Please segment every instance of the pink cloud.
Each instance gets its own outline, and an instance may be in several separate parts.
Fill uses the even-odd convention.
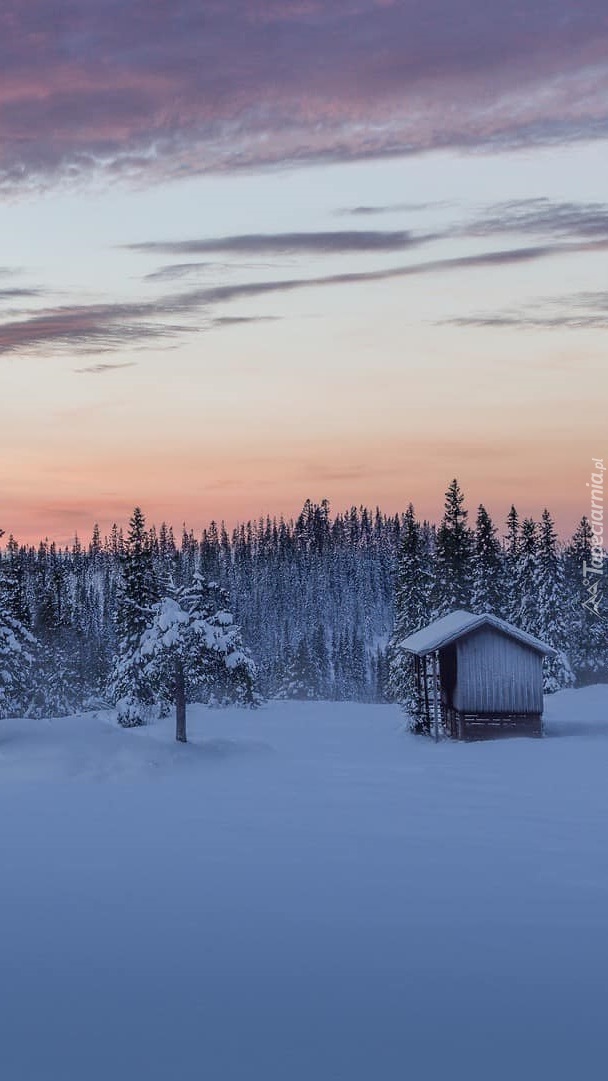
[[[254,165],[420,152],[442,146],[478,147],[557,141],[605,135],[608,123],[608,16],[601,0],[531,0],[522,7],[493,0],[209,0],[107,0],[65,0],[60,6],[50,0],[5,0],[0,15],[0,185],[17,190],[100,169],[112,174],[166,176]]]

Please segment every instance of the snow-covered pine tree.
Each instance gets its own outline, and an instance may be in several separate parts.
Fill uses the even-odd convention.
[[[336,627],[332,645],[332,666],[334,675],[333,684],[333,696],[335,700],[341,701],[349,699],[351,687],[351,650],[347,633]]]
[[[13,617],[23,624],[26,628],[31,629],[32,615],[28,601],[28,585],[27,562],[25,555],[25,549],[21,549],[12,534],[8,538],[6,549],[6,556],[2,566],[2,587],[5,606]]]
[[[27,707],[29,696],[29,674],[36,642],[33,636],[15,613],[18,600],[9,566],[2,560],[0,564],[0,718],[23,713]],[[0,537],[4,534],[0,529]]]
[[[519,601],[516,590],[517,572],[521,530],[519,515],[514,505],[511,505],[506,521],[507,529],[503,547],[504,560],[503,596],[499,614],[509,622],[517,624],[519,608]]]
[[[538,607],[538,578],[539,574],[538,529],[536,522],[530,518],[525,518],[522,523],[514,568],[512,613],[510,618],[513,624],[530,633],[539,636],[540,625]]]
[[[52,717],[67,716],[77,708],[81,696],[77,670],[75,644],[68,617],[63,608],[66,575],[62,572],[62,564],[55,553],[50,553],[45,561],[49,564],[35,613],[34,628],[38,644],[31,699],[28,706],[28,715],[35,717]]]
[[[504,590],[504,571],[502,550],[497,535],[497,530],[484,506],[480,505],[478,509],[475,532],[473,540],[471,611],[482,614],[488,612],[497,615],[501,615]]]
[[[122,575],[116,619],[117,625],[117,655],[114,662],[111,684],[112,696],[117,705],[117,722],[124,727],[133,727],[145,723],[146,716],[154,703],[154,692],[140,653],[141,641],[153,615],[153,607],[158,597],[158,589],[144,516],[140,508],[136,507],[130,520],[129,531],[120,556]]]
[[[557,650],[557,656],[546,658],[544,662],[544,689],[546,693],[551,693],[574,684],[575,680],[567,653],[569,642],[569,628],[568,624],[569,608],[566,595],[564,566],[552,517],[547,509],[542,512],[538,553],[537,602],[538,606],[537,635]]]
[[[472,532],[467,524],[468,512],[464,506],[464,496],[455,478],[446,490],[444,509],[444,516],[437,531],[436,542],[436,576],[433,589],[432,612],[433,618],[438,618],[456,609],[466,609],[470,607],[472,582]]]
[[[165,698],[174,703],[176,714],[176,741],[187,742],[186,705],[203,690],[208,693],[215,691],[222,697],[230,692],[235,701],[245,704],[254,704],[254,689],[255,667],[248,650],[244,647],[240,630],[229,611],[218,603],[226,600],[217,586],[209,585],[198,572],[191,586],[169,588],[154,606],[151,624],[143,633],[139,655],[147,676]]]
[[[401,649],[402,641],[427,623],[430,617],[433,580],[431,555],[426,537],[420,524],[416,519],[413,505],[410,503],[404,516],[401,537],[396,576],[394,625],[388,649],[388,689],[390,697],[402,706],[411,719],[414,730],[419,730],[422,724],[423,706],[417,691],[413,657]]]
[[[387,649],[379,646],[376,651],[371,660],[371,674],[370,687],[371,693],[370,700],[376,702],[386,702],[388,698],[389,667]]]
[[[314,673],[314,682],[315,698],[325,698],[328,694],[330,670],[328,650],[324,627],[320,622],[313,632],[311,643],[311,657]]]
[[[88,551],[89,555],[94,562],[99,559],[102,549],[99,526],[96,522],[93,528],[91,540],[89,544]]]
[[[34,716],[61,716],[77,711],[88,698],[95,682],[92,672],[93,660],[97,658],[96,643],[87,620],[87,582],[94,573],[95,560],[99,557],[85,553],[76,537],[71,549],[57,550],[55,545],[43,546],[39,552],[36,569],[37,585],[35,598],[32,604],[32,624],[39,644],[36,655],[34,686],[27,714]]]
[[[367,659],[363,634],[360,622],[356,620],[352,630],[351,641],[351,660],[352,696],[353,700],[366,700],[368,693],[368,680]]]
[[[278,697],[286,699],[304,700],[315,698],[318,674],[307,638],[304,634],[288,658],[278,690]]]

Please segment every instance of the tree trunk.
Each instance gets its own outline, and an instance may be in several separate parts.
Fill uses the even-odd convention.
[[[176,741],[185,743],[187,742],[186,727],[186,705],[185,680],[183,662],[178,658],[175,662],[175,697],[176,719]]]

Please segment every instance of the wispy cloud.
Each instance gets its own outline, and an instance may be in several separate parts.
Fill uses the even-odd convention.
[[[210,261],[198,262],[174,264],[169,264],[161,267],[155,271],[146,274],[144,280],[149,281],[176,281],[197,274],[204,273],[214,268],[218,265]]]
[[[69,0],[58,8],[56,0],[4,0],[0,13],[0,186],[19,192],[101,171],[108,178],[163,178],[289,162],[338,161],[417,153],[446,146],[473,149],[551,143],[606,136],[608,129],[608,29],[604,0],[529,0],[524,6],[483,0],[275,0],[153,0]]]
[[[238,325],[276,321],[280,316],[258,315],[213,316],[212,303],[222,303],[212,288],[161,297],[150,301],[127,303],[123,302],[50,308],[42,312],[22,313],[20,318],[0,323],[0,355],[16,354],[27,355],[43,350],[51,354],[101,354],[127,347],[132,349],[162,341],[164,349],[171,342],[196,332],[200,333]],[[99,362],[76,370],[82,374],[101,374],[132,365]],[[248,295],[247,285],[233,297],[226,296],[226,300]]]
[[[134,367],[136,362],[126,362],[124,363],[98,363],[82,368],[74,370],[79,374],[89,374],[98,375],[126,368]]]
[[[33,288],[7,288],[5,289],[0,289],[0,301],[7,300],[22,299],[33,298],[40,295],[40,290]]]
[[[563,296],[538,298],[536,302],[514,310],[480,313],[443,320],[441,325],[498,329],[558,331],[575,330],[608,330],[608,293],[602,291],[593,293],[577,293]]]
[[[608,237],[608,204],[600,203],[556,202],[545,198],[525,199],[496,204],[467,223],[453,231],[452,235],[465,235],[473,237],[484,237],[502,234],[513,234],[596,240]]]
[[[447,206],[448,204],[442,201],[434,202],[409,202],[381,205],[361,205],[349,207],[341,207],[334,211],[336,216],[359,217],[368,217],[379,216],[394,213],[413,213]]]
[[[234,235],[215,238],[192,239],[169,241],[152,241],[127,245],[127,249],[141,253],[157,255],[197,255],[213,253],[243,255],[334,255],[358,253],[377,253],[401,251],[422,244],[433,237],[417,236],[407,231],[373,231],[353,230],[349,231],[337,231]],[[179,271],[183,270],[189,264],[179,264]],[[209,264],[197,264],[204,267]]]
[[[176,310],[169,300],[163,304],[141,303],[114,303],[98,305],[75,305],[48,309],[0,324],[0,355],[18,352],[26,354],[41,348],[54,351],[82,350],[102,352],[130,344],[173,336],[178,332],[185,333],[186,327],[155,321]]]
[[[169,282],[178,281],[188,278],[198,278],[213,274],[228,272],[232,273],[238,270],[257,270],[284,265],[273,259],[272,261],[258,262],[247,262],[230,260],[230,262],[204,261],[195,261],[184,263],[162,265],[156,270],[143,276],[143,280],[147,282]]]
[[[226,316],[214,318],[211,324],[212,328],[218,328],[261,323],[273,322],[280,321],[281,317],[266,315],[264,316]]]
[[[290,292],[312,288],[355,285],[365,283],[373,283],[434,273],[460,271],[479,268],[498,267],[536,261],[554,255],[556,248],[552,245],[486,252],[472,255],[432,260],[387,269],[338,273],[330,275],[229,284],[197,290],[180,296],[184,306],[202,304],[214,305],[276,293]]]
[[[104,352],[162,340],[165,344],[186,335],[245,322],[260,322],[272,317],[262,315],[216,316],[215,309],[219,306],[275,294],[289,293],[317,288],[344,287],[426,275],[491,269],[536,262],[553,256],[607,247],[608,240],[534,245],[424,261],[394,267],[320,275],[238,282],[203,287],[144,301],[64,306],[23,314],[20,318],[0,323],[0,354],[18,353],[27,354],[42,348],[52,352]]]
[[[0,354],[29,353],[45,348],[48,352],[103,353],[128,346],[132,349],[160,342],[178,344],[184,336],[241,324],[261,322],[281,317],[255,314],[217,315],[216,308],[236,302],[316,288],[344,287],[426,275],[487,270],[578,254],[608,251],[608,204],[553,203],[542,198],[499,204],[481,210],[467,221],[447,224],[435,232],[418,234],[401,230],[349,230],[239,235],[211,238],[146,241],[127,245],[128,250],[142,254],[225,254],[228,262],[196,261],[165,265],[145,277],[149,281],[170,283],[221,271],[225,280],[137,301],[66,305],[19,311],[0,324]],[[448,321],[454,326],[604,327],[605,315],[594,300],[594,311],[582,302],[570,312],[561,303],[560,310],[461,314]],[[370,257],[416,251],[436,240],[501,238],[507,235],[527,236],[536,243],[419,260],[396,266],[367,267]],[[361,256],[362,269],[349,269],[329,274],[281,273],[283,256]],[[43,295],[42,290],[12,286],[0,290],[0,300],[25,300]],[[235,274],[246,269],[274,272],[256,280],[234,280]],[[79,370],[97,374],[112,370],[115,366],[99,364]],[[269,261],[241,261],[242,255],[267,256]]]
[[[147,281],[170,281],[219,270],[254,269],[277,265],[276,256],[323,256],[391,254],[414,249],[440,241],[498,237],[506,235],[534,237],[545,242],[555,241],[557,252],[564,241],[576,241],[598,247],[608,240],[608,203],[561,203],[542,198],[492,204],[465,220],[445,224],[430,231],[416,232],[409,230],[332,230],[319,232],[261,233],[197,238],[141,241],[125,245],[126,250],[145,255],[187,255],[222,254],[226,256],[267,256],[268,262],[240,262],[192,261],[164,265],[144,276]],[[339,214],[381,214],[395,208],[388,206],[347,208]]]

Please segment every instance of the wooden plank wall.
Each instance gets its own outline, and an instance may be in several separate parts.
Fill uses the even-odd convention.
[[[493,628],[484,627],[457,641],[457,671],[453,702],[455,708],[462,711],[484,713],[542,713],[543,707],[542,684],[542,655]]]

